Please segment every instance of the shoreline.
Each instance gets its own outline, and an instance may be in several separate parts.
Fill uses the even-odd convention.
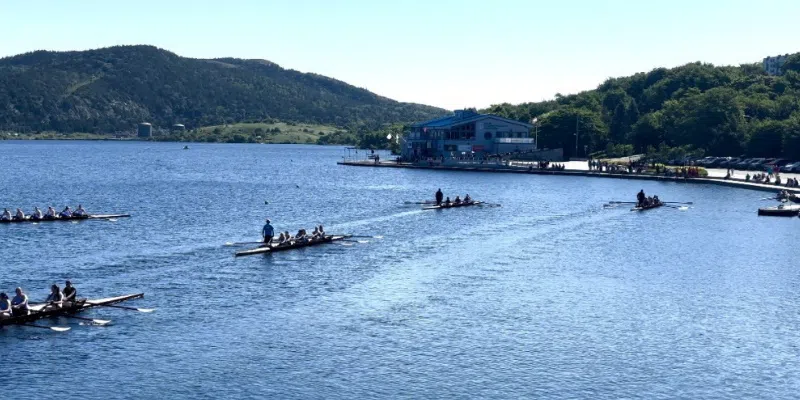
[[[345,161],[337,161],[337,165],[384,168],[399,168],[475,172],[511,173],[522,174],[574,176],[602,178],[642,180],[704,184],[712,184],[729,187],[767,192],[776,192],[780,190],[786,190],[791,193],[800,194],[800,188],[789,188],[772,184],[763,184],[734,179],[710,178],[712,177],[698,178],[670,177],[644,174],[613,173],[571,169],[559,170],[537,169],[528,170],[527,168],[500,165],[484,164],[477,166],[440,165],[436,166],[415,165],[408,163],[386,162],[375,163],[374,161]]]

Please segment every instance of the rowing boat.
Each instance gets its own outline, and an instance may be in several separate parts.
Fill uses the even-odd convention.
[[[65,308],[44,310],[46,303],[29,306],[30,313],[27,315],[13,317],[5,319],[0,319],[0,327],[10,325],[27,324],[43,318],[56,317],[63,315],[69,315],[84,311],[91,308],[103,306],[107,306],[126,301],[141,298],[145,295],[142,293],[126,295],[116,297],[96,299],[95,300],[81,299],[75,302],[71,307]]]
[[[104,219],[104,220],[120,218],[130,217],[130,214],[100,214],[96,215],[77,216],[67,217],[45,218],[37,219],[33,219],[29,216],[23,219],[0,220],[0,223],[23,223],[27,222],[29,223],[42,222],[65,221],[76,221],[94,219]]]
[[[289,244],[262,246],[257,248],[240,251],[235,253],[235,257],[277,252],[282,251],[318,245],[346,239],[351,237],[351,235],[338,235],[334,236],[327,236],[323,239],[314,240],[301,242],[293,241]]]
[[[442,209],[449,208],[462,207],[479,205],[484,203],[481,201],[469,201],[471,202],[449,203],[443,203],[439,205],[426,206],[422,208],[426,210],[433,209]]]
[[[777,206],[761,208],[758,209],[758,216],[785,216],[792,217],[797,216],[800,212],[800,205],[786,205],[782,204]]]
[[[663,206],[664,204],[663,202],[659,202],[650,205],[644,206],[637,206],[631,209],[631,211],[643,211]]]

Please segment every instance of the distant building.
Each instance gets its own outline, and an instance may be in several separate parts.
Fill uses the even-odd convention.
[[[138,134],[137,136],[141,138],[148,138],[152,137],[152,125],[149,123],[143,122],[145,123],[140,123],[138,126]]]
[[[773,57],[767,57],[763,59],[763,66],[766,73],[770,75],[783,75],[782,67],[790,54],[786,54],[784,55],[780,55]]]
[[[436,119],[407,126],[401,143],[401,153],[405,159],[429,158],[473,156],[482,157],[488,154],[494,154],[520,151],[523,152],[537,149],[534,138],[530,138],[530,131],[533,126],[529,124],[489,114],[480,114],[473,109],[455,110],[454,115]]]
[[[172,131],[184,131],[186,130],[185,125],[177,123],[179,124],[176,124],[172,125]]]

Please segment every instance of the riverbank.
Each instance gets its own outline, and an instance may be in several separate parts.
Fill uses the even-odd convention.
[[[784,189],[792,193],[800,194],[800,188],[788,188],[778,185],[749,182],[742,179],[726,179],[714,176],[716,171],[710,172],[708,177],[700,178],[669,177],[645,173],[638,174],[601,172],[580,168],[587,165],[585,161],[574,161],[561,163],[566,167],[562,170],[531,168],[521,162],[519,165],[513,162],[509,164],[480,164],[467,162],[439,165],[423,165],[408,163],[399,163],[395,161],[384,161],[376,162],[372,160],[344,160],[336,163],[340,165],[387,168],[431,169],[435,170],[466,171],[550,175],[575,176],[621,179],[629,179],[719,185],[768,192],[776,192]]]

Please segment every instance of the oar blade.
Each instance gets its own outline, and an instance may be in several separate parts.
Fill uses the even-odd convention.
[[[109,320],[97,319],[93,319],[91,320],[92,324],[103,326],[109,324],[113,321]]]
[[[51,327],[46,327],[53,331],[58,332],[65,332],[71,330],[71,328],[69,327],[60,327],[55,326]]]
[[[136,311],[144,313],[151,313],[155,311],[157,309],[140,308],[136,308]]]

